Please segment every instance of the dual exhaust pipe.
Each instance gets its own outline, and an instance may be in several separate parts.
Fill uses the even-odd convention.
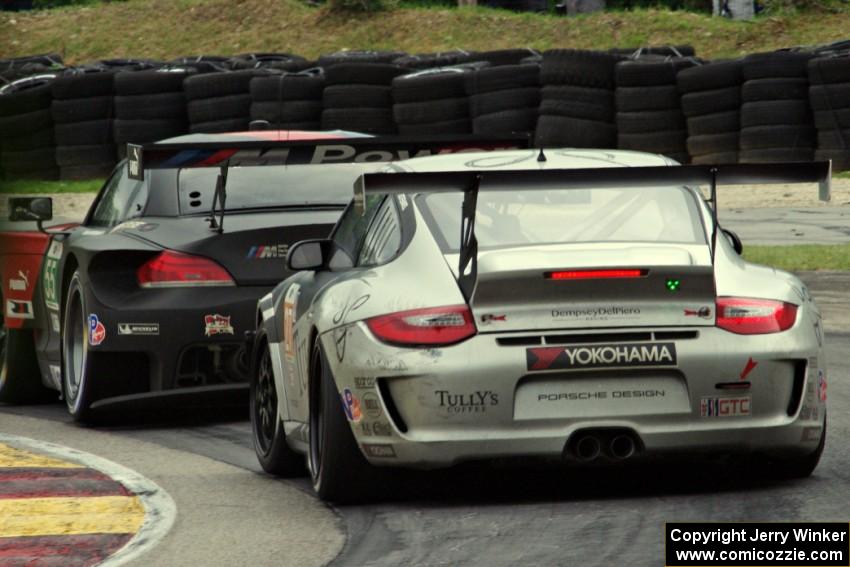
[[[611,460],[622,461],[631,458],[638,450],[638,443],[634,434],[627,432],[579,432],[568,446],[568,453],[581,462],[591,462],[603,455]]]

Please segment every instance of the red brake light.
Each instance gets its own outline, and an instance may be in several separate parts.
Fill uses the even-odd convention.
[[[792,327],[796,321],[797,311],[796,305],[779,301],[756,299],[721,297],[716,302],[717,314],[716,323],[718,327],[737,334],[766,334],[784,331]]]
[[[591,279],[608,279],[631,278],[637,278],[646,276],[649,271],[641,269],[593,269],[591,270],[572,270],[547,272],[544,274],[547,279],[560,280]]]
[[[383,342],[404,346],[446,346],[458,343],[476,334],[477,330],[470,309],[465,305],[409,310],[371,318],[365,321],[372,333]]]
[[[220,265],[209,259],[167,250],[149,260],[137,269],[137,279],[140,286],[144,288],[167,287],[223,286],[233,286],[235,283],[229,273]]]

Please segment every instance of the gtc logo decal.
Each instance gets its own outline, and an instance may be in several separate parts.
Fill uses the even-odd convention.
[[[231,324],[231,316],[223,316],[218,314],[204,315],[205,329],[205,336],[209,337],[222,334],[234,335],[234,329]]]
[[[356,423],[360,421],[362,417],[361,406],[359,399],[353,393],[349,388],[343,390],[342,399],[343,408],[349,421]]]
[[[6,315],[9,318],[24,319],[33,319],[33,306],[31,301],[10,300],[12,299],[6,301]]]
[[[288,251],[288,244],[278,244],[276,245],[268,245],[252,246],[246,256],[249,259],[281,259],[285,258]]]
[[[89,344],[92,346],[98,346],[106,339],[106,329],[102,322],[100,322],[96,314],[90,314],[88,319],[89,325]]]
[[[750,409],[751,399],[750,395],[742,397],[706,397],[701,399],[700,404],[700,417],[723,417],[746,416],[751,415]]]
[[[526,349],[528,370],[578,369],[608,367],[671,366],[675,366],[677,362],[675,343],[665,343],[633,344],[608,344],[598,345],[534,348]]]

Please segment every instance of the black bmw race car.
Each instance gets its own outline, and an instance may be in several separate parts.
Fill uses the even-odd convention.
[[[302,239],[325,238],[350,199],[352,184],[363,171],[364,162],[383,162],[411,156],[481,147],[456,140],[374,138],[350,132],[280,132],[264,131],[215,135],[189,135],[146,146],[128,146],[128,159],[119,165],[101,189],[82,224],[51,229],[33,299],[33,339],[43,384],[62,393],[72,417],[81,422],[90,419],[98,410],[174,406],[183,407],[246,403],[249,371],[244,334],[256,328],[256,301],[289,275],[284,262],[289,245]],[[35,199],[17,206],[25,218],[38,219],[44,199]]]

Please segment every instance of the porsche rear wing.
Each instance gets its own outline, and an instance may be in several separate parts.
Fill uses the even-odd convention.
[[[142,181],[146,170],[215,167],[290,165],[317,165],[339,163],[363,163],[386,162],[437,154],[476,151],[523,149],[530,147],[530,138],[526,135],[483,136],[471,135],[419,137],[329,137],[325,139],[303,140],[245,140],[202,142],[153,143],[143,145],[127,144],[129,178]]]
[[[461,241],[458,280],[461,288],[468,301],[474,288],[477,271],[477,241],[474,233],[475,213],[478,193],[482,188],[488,191],[516,191],[520,188],[560,190],[625,187],[666,187],[705,185],[710,186],[709,204],[713,215],[713,225],[711,239],[711,257],[713,263],[716,246],[717,230],[717,185],[732,185],[819,183],[819,200],[829,201],[831,197],[831,161],[764,164],[739,164],[660,166],[530,170],[470,170],[443,172],[399,173],[367,173],[360,176],[354,186],[354,206],[363,212],[367,194],[403,194],[457,192],[465,193],[462,206]]]

